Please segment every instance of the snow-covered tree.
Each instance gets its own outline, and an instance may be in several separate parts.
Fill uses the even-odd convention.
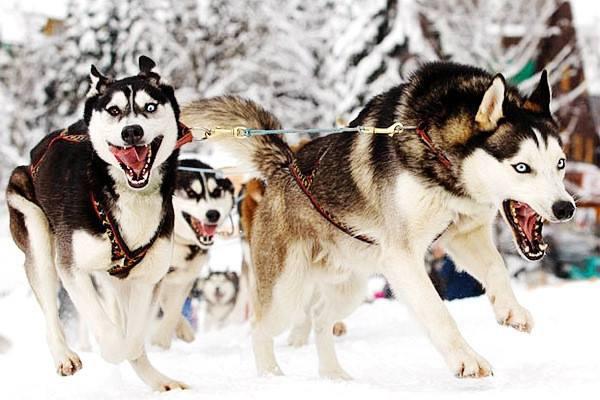
[[[326,101],[328,122],[332,124],[335,117],[347,121],[360,110],[370,98],[402,82],[403,78],[417,66],[419,62],[434,59],[435,55],[428,42],[423,38],[413,0],[384,0],[362,1],[342,0],[334,3],[336,7],[331,13],[326,29],[328,33],[326,50],[328,54],[321,69],[321,77],[328,92]]]
[[[505,77],[526,91],[533,89],[539,80],[539,66],[534,65],[538,58],[545,40],[561,33],[560,27],[550,24],[550,19],[566,0],[534,0],[525,2],[518,0],[418,0],[419,11],[437,34],[440,46],[439,56],[460,62],[479,66],[490,71],[503,73]],[[548,70],[550,83],[555,86],[563,77],[564,70],[580,68],[580,59],[574,41],[565,44],[543,67]],[[582,93],[585,86],[579,86],[555,100],[553,106],[557,109]]]
[[[319,29],[327,15],[327,6],[318,1],[310,2],[295,0],[284,2],[270,0],[258,2],[248,1],[246,5],[246,30],[236,33],[242,36],[244,46],[237,48],[238,52],[224,62],[227,73],[207,88],[207,94],[228,93],[238,93],[257,101],[277,114],[286,126],[295,127],[313,126],[322,120],[323,111],[320,107],[320,88],[317,76],[319,65],[318,61],[322,53],[322,33]]]

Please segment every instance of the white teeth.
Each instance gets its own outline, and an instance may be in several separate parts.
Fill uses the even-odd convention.
[[[527,254],[528,252],[529,254],[530,250],[529,246],[525,246],[524,249]]]
[[[542,251],[546,250],[548,248],[548,244],[544,243],[542,244],[540,244],[539,247]]]

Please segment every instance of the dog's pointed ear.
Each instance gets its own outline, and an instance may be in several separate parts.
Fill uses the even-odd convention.
[[[90,80],[90,87],[86,96],[89,98],[94,96],[98,94],[102,94],[108,85],[111,81],[111,79],[107,77],[100,73],[93,63],[91,66],[89,78]]]
[[[492,82],[486,91],[484,95],[475,118],[475,120],[480,130],[485,131],[491,131],[495,129],[499,120],[503,117],[503,106],[506,90],[506,84],[504,78],[500,73],[493,78]]]
[[[552,96],[551,87],[548,80],[548,75],[546,70],[543,70],[538,85],[527,99],[524,105],[524,108],[529,111],[547,114],[547,115],[551,115],[551,98]]]
[[[139,70],[140,70],[138,75],[147,78],[152,85],[158,86],[160,81],[160,77],[157,73],[152,71],[156,67],[156,63],[148,57],[144,55],[139,57]]]
[[[152,71],[152,69],[156,67],[156,63],[151,59],[148,57],[144,55],[143,55],[139,57],[139,65],[140,73],[142,74],[146,74]]]

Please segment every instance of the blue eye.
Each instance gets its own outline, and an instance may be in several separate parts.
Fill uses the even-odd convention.
[[[531,171],[531,169],[529,165],[521,162],[522,163],[519,163],[512,165],[516,172],[523,174],[532,172]]]
[[[560,170],[564,169],[566,165],[566,160],[563,158],[562,158],[558,161],[557,168]]]
[[[149,113],[154,113],[152,112],[156,111],[157,107],[156,103],[149,103],[145,105],[145,111]]]

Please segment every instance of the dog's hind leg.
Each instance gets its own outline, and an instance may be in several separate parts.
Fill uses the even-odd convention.
[[[492,305],[498,323],[509,326],[524,332],[530,332],[534,325],[532,316],[526,309],[519,304],[510,285],[509,275],[502,258],[493,242],[491,224],[484,224],[464,232],[456,232],[452,228],[444,237],[444,244],[458,268],[462,268],[478,280],[484,287]]]
[[[333,326],[336,320],[331,309],[332,305],[331,300],[324,296],[319,296],[312,310],[314,327],[315,341],[319,362],[319,375],[324,378],[333,379],[352,380],[351,376],[340,366],[335,349],[333,330]]]
[[[300,311],[299,309],[304,302],[301,298],[299,282],[304,282],[303,278],[299,277],[293,273],[286,272],[278,281],[273,288],[272,301],[268,307],[261,306],[260,319],[255,315],[252,324],[252,339],[257,371],[260,376],[273,375],[283,375],[275,357],[274,351],[273,338],[281,333],[291,325],[293,315]],[[256,306],[254,310],[260,310]]]
[[[459,331],[455,322],[436,291],[426,271],[423,257],[413,255],[408,252],[401,252],[391,257],[385,268],[384,273],[394,291],[402,296],[413,310],[416,316],[426,329],[433,343],[443,356],[449,367],[457,377],[483,377],[491,375],[492,371],[489,363],[475,352],[466,342]]]
[[[47,219],[42,211],[37,205],[18,194],[10,191],[10,186],[7,196],[10,212],[12,234],[19,247],[25,252],[25,271],[32,289],[45,317],[47,341],[58,373],[63,376],[72,375],[82,368],[82,364],[78,355],[68,348],[60,321],[58,310],[58,296],[59,284],[56,268],[54,262],[53,239]],[[14,177],[11,177],[11,184]]]
[[[301,347],[307,344],[312,326],[312,309],[317,301],[318,297],[316,291],[304,308],[304,312],[296,319],[288,337],[288,345],[295,347]]]
[[[319,373],[322,378],[350,380],[351,376],[340,366],[334,347],[334,326],[339,323],[338,320],[345,317],[354,311],[364,300],[364,294],[366,290],[366,277],[353,275],[342,283],[330,284],[323,284],[316,291],[315,300],[312,310],[312,318],[314,326],[315,341],[319,360]]]

